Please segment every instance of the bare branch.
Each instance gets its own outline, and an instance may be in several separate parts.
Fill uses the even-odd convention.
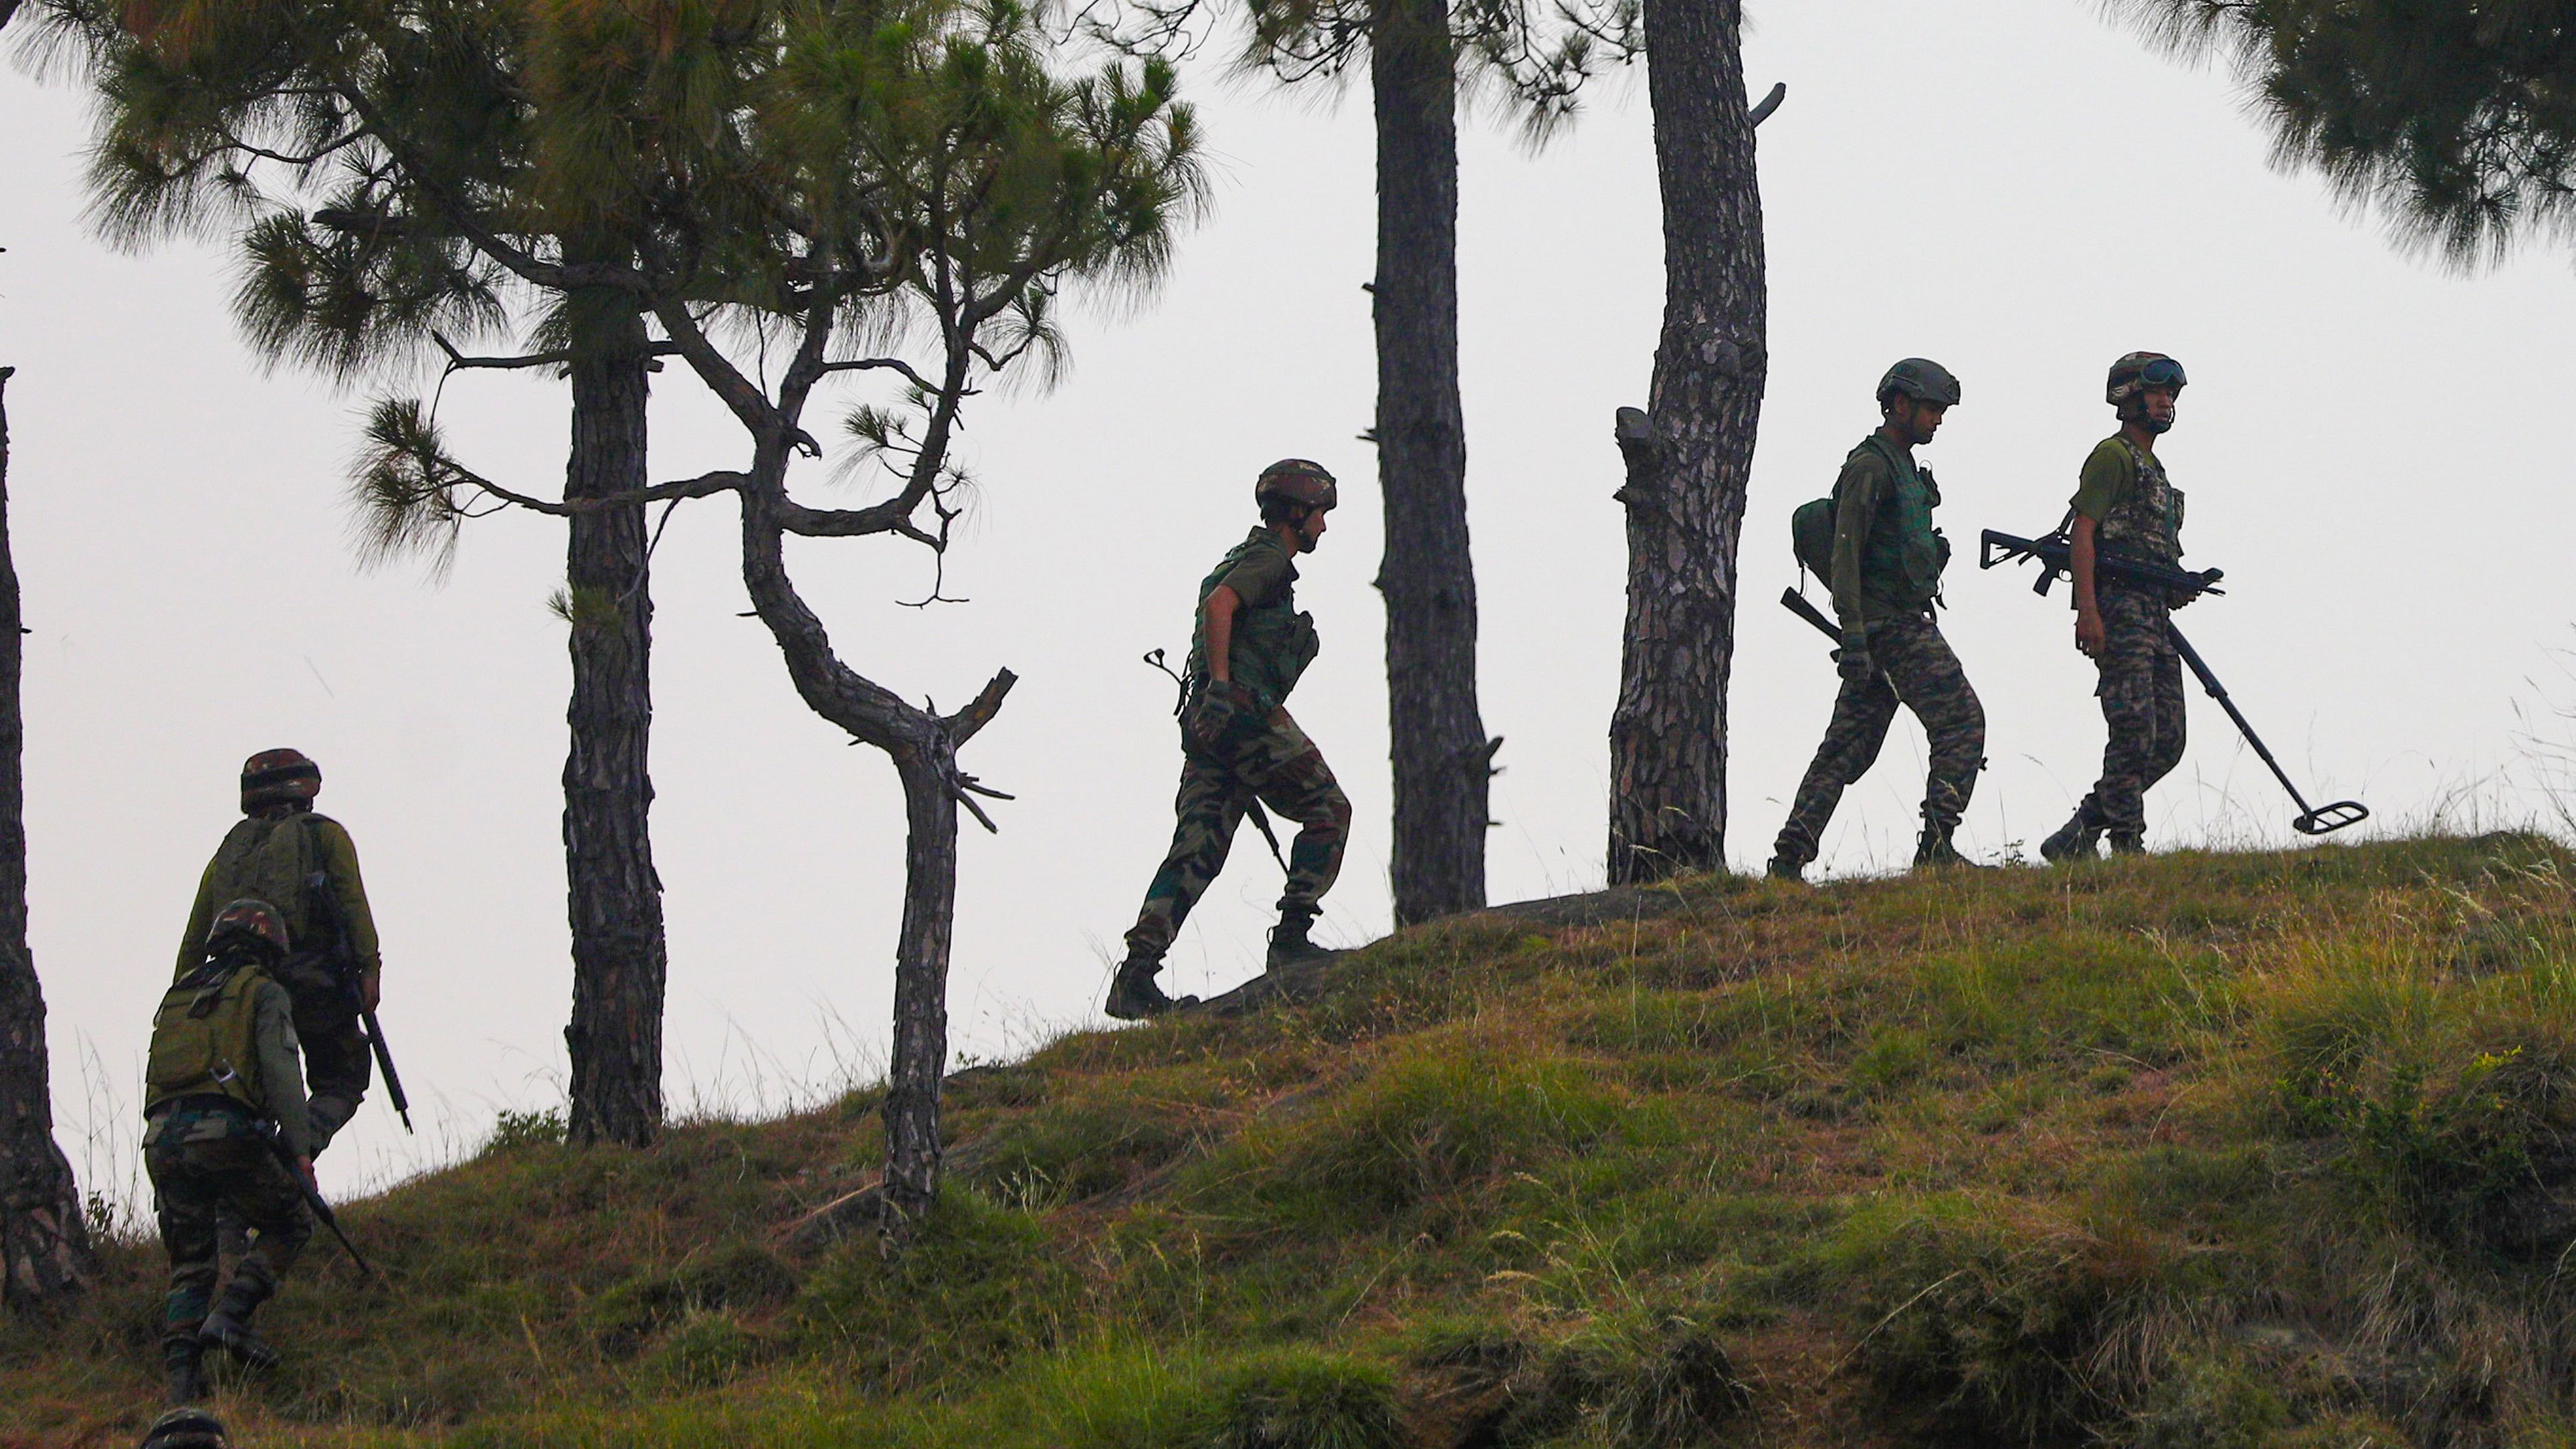
[[[752,479],[739,470],[717,470],[698,477],[614,493],[568,500],[550,500],[522,494],[497,484],[451,461],[449,465],[459,480],[507,504],[550,516],[569,517],[659,502],[707,497],[748,488]]]
[[[852,371],[875,370],[894,370],[925,392],[936,391],[935,386],[908,363],[899,359],[887,358],[864,358],[827,363],[820,370],[826,374]]]
[[[941,728],[953,745],[961,747],[968,742],[997,715],[1007,696],[1019,679],[1014,672],[1006,668],[999,670],[970,705],[940,720]],[[985,791],[995,798],[1011,798]],[[969,779],[965,782],[969,787],[974,783]]]
[[[1787,86],[1782,82],[1775,85],[1762,101],[1753,107],[1748,114],[1749,125],[1757,127],[1773,114],[1785,99]]]

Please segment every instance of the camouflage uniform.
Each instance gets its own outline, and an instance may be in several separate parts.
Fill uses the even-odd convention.
[[[309,1156],[309,1116],[297,1065],[298,1046],[289,994],[254,963],[210,964],[202,961],[167,992],[155,1021],[143,1150],[171,1275],[164,1306],[163,1340],[174,1400],[187,1401],[198,1374],[200,1328],[216,1310],[219,1221],[238,1222],[258,1235],[234,1267],[220,1310],[239,1326],[277,1289],[313,1230],[300,1186],[268,1141],[272,1127],[291,1156]],[[238,1032],[241,1045],[227,1049],[220,1044],[227,1031]]]
[[[204,943],[215,913],[228,901],[245,897],[273,902],[281,908],[295,948],[270,974],[291,993],[311,1098],[314,1150],[318,1154],[355,1113],[371,1083],[373,1062],[351,987],[373,996],[381,972],[380,949],[353,842],[338,821],[299,806],[269,806],[233,825],[205,870],[183,936],[177,969],[183,974],[203,959]],[[338,945],[329,922],[334,905],[358,981],[345,982],[334,959]]]
[[[2096,605],[2105,626],[2104,646],[2097,657],[2098,695],[2107,727],[2102,777],[2076,810],[2083,826],[2135,844],[2145,833],[2144,792],[2178,766],[2187,743],[2183,667],[2168,632],[2170,601],[2159,593],[2103,578],[2096,583]],[[2097,446],[2086,465],[2074,508],[2096,521],[2096,547],[2135,558],[2178,566],[2184,501],[2153,454],[2116,435]]]
[[[1834,489],[1836,523],[1831,586],[1847,649],[1865,651],[1874,668],[1867,677],[1843,681],[1825,737],[1803,779],[1775,845],[1775,869],[1796,870],[1817,857],[1820,837],[1846,788],[1874,763],[1900,702],[1916,714],[1929,738],[1930,758],[1922,815],[1926,841],[1946,842],[1962,817],[1984,763],[1984,716],[1980,702],[1932,616],[1931,606],[1949,549],[1929,520],[1940,494],[1930,473],[1915,466],[1909,451],[1876,430],[1851,452]]]
[[[1170,850],[1151,883],[1137,921],[1126,936],[1130,960],[1160,961],[1200,896],[1222,868],[1242,819],[1255,799],[1300,828],[1290,850],[1288,876],[1279,904],[1283,920],[1311,921],[1340,870],[1352,809],[1319,751],[1284,708],[1283,700],[1316,652],[1310,617],[1294,611],[1294,560],[1274,529],[1256,527],[1200,587],[1201,634],[1194,644],[1189,675],[1190,700],[1182,719],[1184,759],[1176,805],[1178,819]],[[1213,683],[1205,660],[1204,613],[1206,599],[1220,586],[1233,587],[1240,600],[1229,656],[1230,683]]]

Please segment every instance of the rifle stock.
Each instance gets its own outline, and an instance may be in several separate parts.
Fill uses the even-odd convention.
[[[1810,624],[1836,643],[1838,653],[1842,632],[1819,610],[1794,588],[1785,589],[1780,600],[1783,606]]]

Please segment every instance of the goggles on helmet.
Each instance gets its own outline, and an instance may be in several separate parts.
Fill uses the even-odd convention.
[[[2170,358],[2159,358],[2144,363],[2136,376],[2144,387],[2180,389],[2188,384],[2183,365]]]

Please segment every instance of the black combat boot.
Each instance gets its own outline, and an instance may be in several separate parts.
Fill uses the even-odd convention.
[[[2039,850],[2043,859],[2053,864],[2095,858],[2103,832],[2100,826],[2092,823],[2080,807],[2067,822],[2040,844]]]
[[[2109,837],[2112,855],[2143,855],[2147,853],[2143,838],[2143,832],[2112,832]]]
[[[1290,911],[1283,913],[1279,923],[1271,932],[1266,964],[1268,970],[1277,971],[1287,967],[1327,963],[1346,953],[1342,951],[1316,945],[1308,939],[1314,917],[1312,913]]]
[[[1112,1018],[1130,1021],[1148,1019],[1178,1008],[1198,1004],[1196,996],[1168,997],[1154,980],[1161,968],[1159,960],[1132,954],[1119,968],[1113,980],[1104,1010]]]
[[[274,1293],[276,1285],[262,1260],[251,1259],[237,1266],[221,1298],[196,1333],[201,1346],[220,1346],[248,1369],[263,1370],[274,1368],[281,1359],[277,1352],[251,1331],[249,1324],[258,1307]]]
[[[229,1442],[223,1423],[202,1409],[182,1407],[170,1409],[152,1423],[141,1443],[140,1449],[228,1449]]]
[[[203,1349],[194,1329],[181,1329],[168,1334],[163,1341],[166,1379],[165,1404],[172,1407],[182,1407],[201,1403],[211,1397],[211,1388],[203,1362]]]
[[[1913,862],[1913,869],[1956,867],[1980,868],[1957,851],[1953,842],[1954,825],[1935,825],[1927,823],[1918,840],[1918,850]]]
[[[1766,865],[1766,874],[1773,879],[1796,883],[1803,883],[1804,862],[1787,855],[1775,854]]]

